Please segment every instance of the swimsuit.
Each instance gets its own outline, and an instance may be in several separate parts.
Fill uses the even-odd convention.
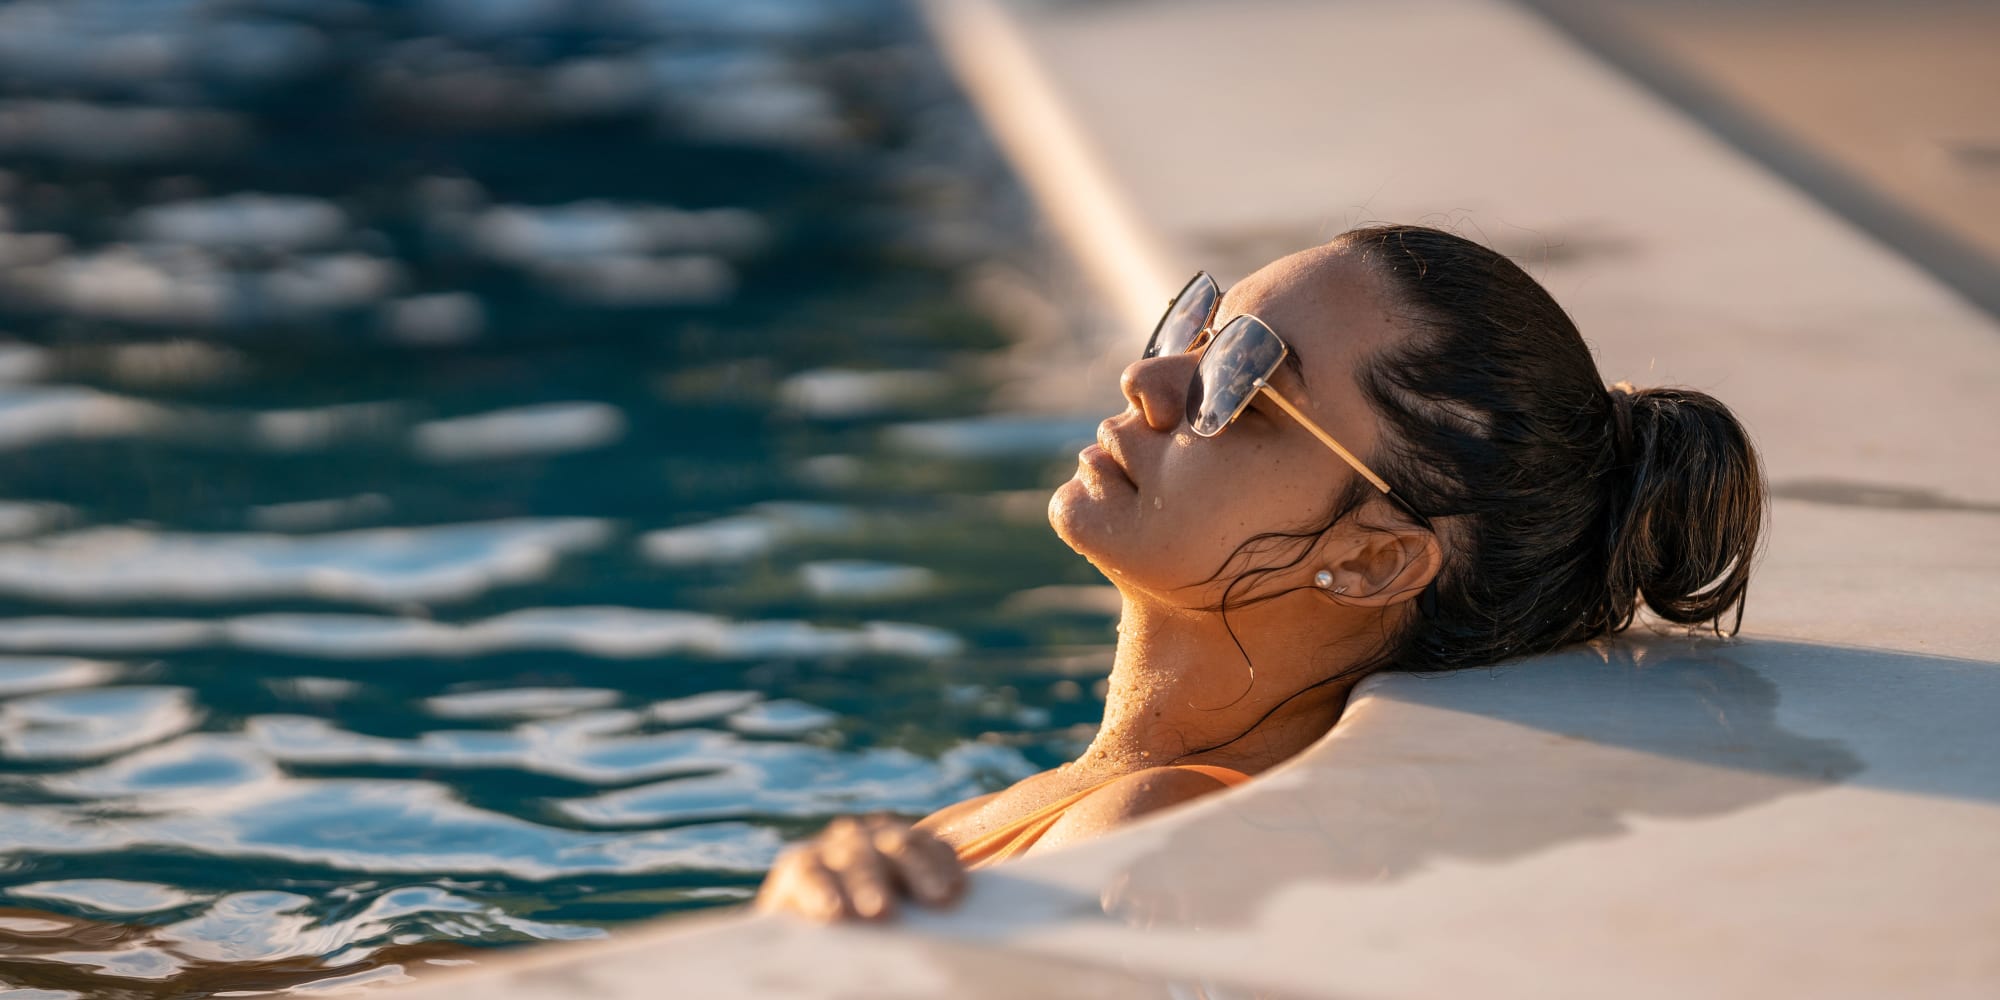
[[[967,868],[985,867],[1023,853],[1056,824],[1071,807],[1110,784],[1115,778],[1060,799],[1012,822],[978,837],[956,849],[957,856]],[[1198,772],[1232,787],[1250,780],[1250,775],[1218,765],[1171,765],[1178,769]]]

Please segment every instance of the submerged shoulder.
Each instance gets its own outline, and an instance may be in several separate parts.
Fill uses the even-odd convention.
[[[1050,846],[1095,835],[1144,815],[1214,793],[1229,786],[1226,782],[1197,770],[1164,766],[1145,769],[1113,780],[1070,808],[1042,839],[1042,844]]]
[[[1006,788],[943,807],[914,824],[915,828],[932,833],[955,846],[1029,811],[1022,803],[1033,804],[1046,799],[1050,782],[1058,777],[1057,769],[1050,769],[1025,778]]]
[[[923,818],[913,825],[917,829],[936,834],[951,844],[963,838],[963,830],[956,829],[970,818],[976,816],[1002,796],[1006,790],[985,794],[944,807]]]

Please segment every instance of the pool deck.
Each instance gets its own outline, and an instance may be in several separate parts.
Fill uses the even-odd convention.
[[[398,990],[400,996],[1128,997],[1995,996],[2000,990],[2000,482],[2000,323],[1519,8],[1491,0],[1074,3],[932,0],[933,24],[961,78],[1116,321],[1108,323],[1075,407],[1113,406],[1117,371],[1165,297],[1196,266],[1229,283],[1270,258],[1376,219],[1452,226],[1520,258],[1578,320],[1607,379],[1705,388],[1734,406],[1758,438],[1778,500],[1740,641],[1640,637],[1488,671],[1368,680],[1332,734],[1259,781],[1083,845],[979,874],[965,906],[883,927],[833,928],[733,913],[636,929],[604,942],[543,948]]]

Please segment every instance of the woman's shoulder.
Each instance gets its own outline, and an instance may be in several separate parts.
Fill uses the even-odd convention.
[[[1067,810],[1062,817],[1043,837],[1039,846],[1056,846],[1062,843],[1092,837],[1142,816],[1216,792],[1248,778],[1231,770],[1225,776],[1213,772],[1226,770],[1183,766],[1160,766],[1129,773],[1106,783]]]
[[[951,827],[988,806],[1005,793],[1004,789],[974,797],[942,808],[926,816],[915,824],[915,828],[942,835]]]
[[[1042,840],[1065,839],[1058,832],[1068,830],[1067,839],[1078,839],[1117,825],[1135,817],[1204,795],[1247,779],[1247,775],[1229,769],[1192,766],[1159,766],[1119,775],[1093,784],[1059,768],[1040,772],[1009,787],[945,807],[919,821],[916,826],[956,846],[1065,799],[1076,798]]]
[[[950,844],[979,834],[1003,821],[1031,811],[1060,793],[1064,776],[1061,768],[1052,768],[1024,778],[1005,788],[944,807],[920,820],[915,827],[938,835]]]

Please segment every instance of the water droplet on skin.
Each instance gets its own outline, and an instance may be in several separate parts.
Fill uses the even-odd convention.
[[[1145,750],[1141,750],[1138,756],[1142,759],[1146,759],[1150,757],[1150,752]]]
[[[1156,496],[1153,500],[1154,509],[1158,510],[1163,509],[1163,499]]]

